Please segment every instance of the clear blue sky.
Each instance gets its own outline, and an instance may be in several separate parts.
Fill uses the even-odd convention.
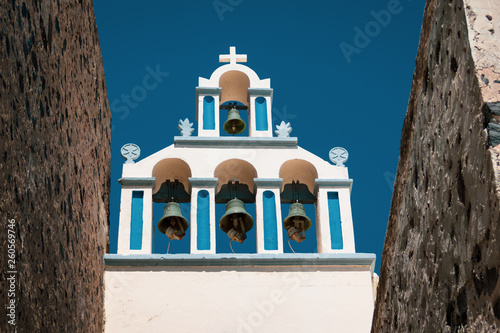
[[[195,119],[195,90],[199,76],[208,78],[219,65],[218,56],[229,52],[229,46],[236,46],[237,52],[249,55],[247,64],[262,78],[270,78],[273,90],[273,127],[283,120],[291,122],[293,129],[291,136],[298,137],[299,145],[326,160],[331,147],[340,146],[349,150],[349,175],[354,181],[351,199],[357,252],[376,253],[378,272],[390,206],[393,183],[398,161],[400,135],[409,97],[425,1],[421,0],[361,1],[291,1],[247,0],[187,1],[113,1],[95,0],[94,4],[107,84],[108,96],[113,114],[111,178],[110,232],[111,252],[116,252],[117,227],[119,211],[121,167],[124,161],[120,154],[122,144],[133,142],[141,147],[141,159],[173,143],[173,137],[180,134],[177,125],[179,118]],[[156,80],[148,81],[146,91],[143,79],[150,71],[159,72]],[[155,206],[155,225],[160,216]]]

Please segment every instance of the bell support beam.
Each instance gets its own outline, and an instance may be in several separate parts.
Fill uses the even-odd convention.
[[[197,110],[197,115],[196,119],[198,123],[198,137],[220,137],[220,112],[219,108],[220,100],[220,96],[222,89],[219,87],[196,87]]]
[[[315,179],[315,194],[317,198],[316,216],[318,253],[355,253],[354,233],[351,209],[350,197],[352,185],[352,179]]]
[[[153,205],[152,196],[155,184],[155,177],[124,177],[118,181],[122,184],[117,249],[117,254],[151,254],[153,249],[153,231],[152,227],[153,211]]]
[[[283,253],[283,234],[280,196],[283,179],[279,178],[254,178],[254,182],[256,197],[256,202],[255,206],[256,214],[256,243],[257,253]]]
[[[215,193],[218,181],[218,178],[198,178],[190,177],[189,182],[191,189],[191,204],[190,227],[191,237],[190,254],[204,254],[208,253],[212,254],[216,254],[216,246],[215,199]]]
[[[273,137],[272,110],[272,103],[273,89],[269,88],[248,88],[248,92],[250,99],[249,122],[249,137]]]

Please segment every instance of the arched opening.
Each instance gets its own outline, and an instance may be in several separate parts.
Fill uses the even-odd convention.
[[[234,179],[238,180],[240,184],[247,184],[249,191],[253,193],[254,187],[254,183],[253,179],[257,177],[257,172],[253,165],[246,161],[239,159],[229,159],[219,164],[216,168],[214,172],[214,177],[218,179],[217,192],[219,192],[222,185],[227,184],[229,180],[233,180]]]
[[[267,131],[268,129],[268,119],[267,102],[265,98],[263,97],[258,97],[255,101],[255,116],[256,130],[259,131]]]
[[[191,170],[188,164],[180,158],[168,158],[160,161],[155,165],[152,172],[152,176],[156,178],[155,189],[153,195],[153,253],[167,253],[167,248],[169,253],[190,253],[190,231],[188,227],[182,240],[174,240],[170,241],[166,235],[159,231],[158,227],[158,223],[163,216],[166,202],[173,201],[178,202],[182,216],[189,222],[190,218],[190,208],[189,179],[191,176]]]
[[[245,73],[238,71],[233,70],[225,73],[220,77],[219,82],[219,86],[222,90],[221,91],[221,98],[220,103],[222,104],[229,101],[237,101],[247,106],[249,105],[248,94],[248,89],[250,86],[250,81],[248,77]]]
[[[233,136],[233,134],[227,133],[224,129],[224,124],[228,119],[230,106],[229,108],[229,103],[235,103],[239,107],[244,106],[244,104],[235,100],[231,100],[224,103],[220,107],[219,117],[220,131],[220,136]],[[235,135],[242,136],[249,136],[249,113],[248,109],[240,109],[238,110],[241,120],[246,123],[246,128],[240,133]]]
[[[289,239],[288,233],[283,228],[283,248],[285,253],[317,253],[316,216],[316,198],[314,195],[314,185],[318,175],[316,168],[310,162],[299,159],[293,159],[282,164],[279,173],[279,177],[283,179],[283,184],[281,196],[281,208],[283,221],[289,214],[292,203],[298,202],[303,205],[305,215],[311,220],[311,227],[304,232],[305,240],[298,242]]]
[[[287,160],[289,161],[284,162],[280,168],[279,177],[283,179],[283,186],[282,191],[286,184],[290,184],[294,180],[307,185],[308,189],[311,193],[314,193],[314,189],[315,181],[318,177],[317,169],[309,162],[304,160],[299,159]]]
[[[155,188],[154,193],[157,193],[160,189],[162,184],[167,180],[173,181],[178,180],[184,187],[185,191],[189,191],[189,177],[191,177],[191,170],[189,166],[186,162],[181,159],[177,158],[169,158],[159,161],[154,167],[152,173],[152,177],[156,178],[155,184]]]
[[[215,123],[215,99],[211,96],[205,96],[203,100],[203,129],[206,130],[213,130],[216,128]]]
[[[235,253],[256,253],[255,203],[254,184],[253,178],[257,178],[257,171],[250,163],[240,159],[231,159],[225,161],[218,165],[214,172],[214,177],[218,178],[218,182],[215,199],[216,203],[216,253],[230,253],[234,250]],[[232,241],[232,250],[230,244],[230,240],[225,232],[219,227],[219,223],[222,217],[226,212],[226,205],[229,200],[237,198],[244,202],[244,207],[247,213],[251,215],[254,221],[254,225],[252,229],[246,231],[247,238],[242,244]]]

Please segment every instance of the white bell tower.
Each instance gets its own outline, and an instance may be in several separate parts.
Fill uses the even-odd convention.
[[[377,278],[374,273],[375,255],[356,253],[350,199],[352,184],[345,162],[348,153],[342,148],[336,147],[329,152],[332,164],[298,146],[298,138],[289,136],[292,126],[283,122],[276,126],[274,137],[271,111],[273,93],[269,79],[260,79],[254,71],[241,63],[247,61],[247,54],[236,54],[236,47],[230,47],[230,52],[219,57],[219,62],[229,62],[216,69],[208,79],[200,77],[196,91],[197,136],[192,136],[193,128],[188,118],[179,121],[180,136],[175,136],[173,144],[137,162],[139,147],[132,144],[125,145],[121,154],[128,159],[123,166],[118,242],[118,253],[105,255],[106,275],[106,329],[111,332],[161,331],[182,332],[279,332],[308,330],[315,332],[369,332]],[[189,254],[154,253],[153,231],[158,229],[175,242],[190,241]],[[255,242],[255,253],[218,253],[216,244],[220,239],[219,227],[225,233],[223,241]],[[311,253],[284,253],[284,244],[302,241],[311,236],[310,226],[315,228],[316,247]],[[166,203],[163,217],[153,217],[153,202]],[[216,220],[216,204],[226,203],[226,212],[220,220]],[[190,202],[190,216],[183,216],[178,204]],[[307,216],[303,205],[314,207],[314,216]],[[248,213],[245,205],[255,205],[255,214]],[[240,134],[247,126],[249,135]],[[247,113],[248,124],[241,119]],[[223,136],[225,130],[233,136]],[[190,240],[183,238],[189,232]],[[255,234],[247,234],[254,228]]]
[[[219,55],[219,62],[230,62],[220,67],[212,73],[210,79],[199,78],[199,85],[196,89],[197,101],[198,136],[203,137],[208,136],[215,137],[219,137],[221,131],[218,120],[221,112],[220,105],[229,101],[237,101],[247,107],[249,123],[249,137],[272,137],[272,97],[273,91],[270,86],[270,79],[260,79],[256,73],[250,68],[237,62],[247,62],[247,55],[236,54],[236,47],[230,47],[230,55]]]

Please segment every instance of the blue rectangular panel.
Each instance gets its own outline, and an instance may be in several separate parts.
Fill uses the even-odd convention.
[[[274,193],[271,191],[265,191],[263,194],[263,206],[264,228],[264,250],[278,250],[277,227],[276,205]]]
[[[209,192],[205,190],[198,191],[197,202],[197,250],[210,250],[210,203]]]
[[[133,191],[132,194],[131,220],[130,231],[130,250],[140,250],[142,247],[143,225],[143,201],[144,191]]]
[[[329,217],[331,240],[331,249],[343,249],[343,242],[340,209],[338,192],[328,192],[328,201]]]
[[[267,103],[266,99],[262,97],[258,97],[255,102],[255,108],[256,126],[256,130],[260,131],[264,131],[268,130],[267,109]]]
[[[208,130],[214,130],[215,128],[215,102],[213,97],[211,96],[205,96],[203,102],[203,129]]]

